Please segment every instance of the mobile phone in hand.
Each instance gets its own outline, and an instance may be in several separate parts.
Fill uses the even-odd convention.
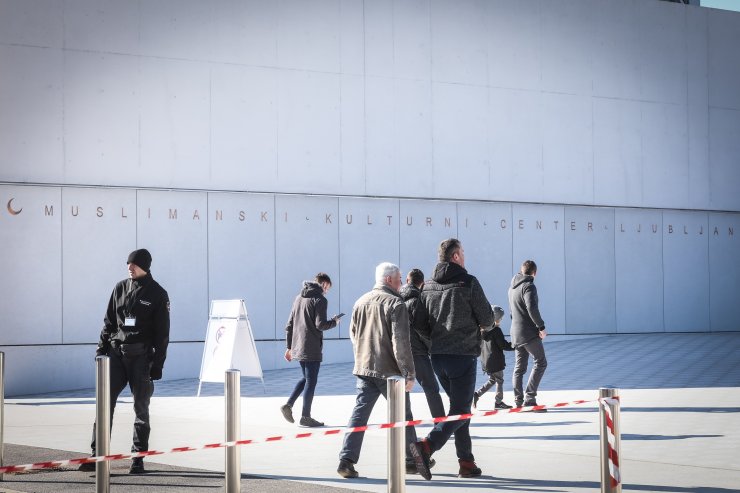
[[[340,314],[335,315],[333,318],[337,320],[344,316],[346,314],[342,313],[338,313]]]

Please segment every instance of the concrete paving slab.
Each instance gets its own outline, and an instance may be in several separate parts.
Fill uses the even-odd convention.
[[[224,490],[224,473],[179,467],[148,461],[146,465],[146,473],[141,475],[128,475],[129,461],[117,461],[111,463],[110,492],[142,493],[154,491],[164,491],[176,493],[211,492]],[[89,491],[96,491],[95,473],[82,473],[71,467],[61,467],[50,469],[6,474],[0,484],[0,493],[73,493]],[[243,475],[241,481],[241,490],[246,491],[305,493],[347,493],[358,490],[327,488],[322,485],[303,484]],[[49,457],[64,459],[74,458],[80,455],[74,452],[9,444],[6,448],[6,455],[23,463],[32,463],[42,461]]]
[[[547,340],[549,366],[537,400],[543,404],[597,398],[597,387],[608,384],[622,388],[622,466],[625,491],[689,492],[721,493],[740,490],[740,338],[740,333],[718,334],[650,334]],[[407,492],[437,489],[454,492],[488,488],[510,491],[583,492],[599,489],[599,428],[596,402],[539,413],[500,414],[471,421],[475,457],[485,476],[475,479],[457,479],[457,463],[452,442],[434,455],[437,463],[430,483],[416,476],[407,477]],[[287,490],[295,484],[376,492],[386,491],[386,431],[368,431],[357,468],[363,477],[353,480],[342,479],[335,473],[342,435],[250,444],[242,448],[242,473],[275,480]],[[89,390],[6,399],[6,443],[87,453],[94,413],[94,395]],[[183,445],[196,446],[224,440],[222,386],[209,384],[200,398],[194,397],[197,380],[158,383],[152,405],[152,449],[165,450]],[[242,381],[242,436],[254,439],[310,431],[285,422],[278,410],[298,377],[297,370],[266,371],[265,387],[251,379]],[[354,380],[350,364],[322,365],[313,415],[332,427],[345,425],[354,403]],[[156,461],[164,466],[214,472],[223,471],[223,449],[157,456]],[[121,397],[115,413],[111,451],[124,453],[129,448],[133,415],[130,396]],[[418,390],[412,394],[412,408],[417,418],[429,418],[423,394]],[[385,401],[380,400],[370,419],[372,424],[386,421]],[[491,409],[494,397],[485,395],[479,403],[482,410]],[[713,371],[696,370],[705,359],[711,359]],[[422,437],[431,427],[419,426],[416,432]],[[685,369],[686,360],[693,365],[693,373]],[[508,385],[506,399],[512,401]],[[13,460],[6,453],[6,464]]]

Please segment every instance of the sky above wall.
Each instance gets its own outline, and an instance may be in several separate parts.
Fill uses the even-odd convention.
[[[704,7],[737,11],[740,11],[740,0],[701,0],[700,4]]]

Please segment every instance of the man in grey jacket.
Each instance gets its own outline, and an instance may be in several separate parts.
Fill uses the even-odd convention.
[[[451,238],[440,243],[438,255],[439,260],[431,280],[426,282],[421,297],[429,317],[428,323],[431,334],[431,356],[433,368],[450,401],[449,415],[470,414],[474,395],[477,372],[477,359],[480,353],[481,328],[493,325],[494,321],[491,307],[478,280],[465,270],[465,257],[463,247],[459,240]],[[458,476],[467,478],[480,476],[482,472],[476,465],[472,451],[472,443],[469,431],[469,419],[438,423],[424,440],[411,444],[410,450],[416,462],[417,470],[427,480],[431,479],[429,468],[432,453],[442,448],[451,436],[455,434],[455,446],[459,464]]]
[[[408,310],[399,294],[401,279],[399,268],[393,264],[385,262],[376,267],[375,284],[372,290],[358,299],[353,308],[349,332],[352,342],[355,362],[353,372],[357,379],[357,392],[356,403],[347,427],[365,426],[379,396],[387,397],[387,378],[394,376],[404,377],[406,381],[406,420],[413,419],[410,408],[409,392],[414,385],[415,377],[413,358],[410,343]],[[337,473],[344,478],[355,478],[359,474],[353,467],[358,461],[364,436],[363,432],[345,434]],[[416,440],[415,428],[410,426],[406,428],[406,439],[409,444]],[[413,458],[407,457],[407,472],[415,472]]]
[[[327,301],[324,295],[328,292],[332,285],[330,277],[323,272],[317,274],[314,282],[304,281],[301,293],[295,298],[286,328],[286,343],[287,347],[284,357],[287,361],[299,361],[303,376],[297,383],[286,404],[281,407],[281,413],[288,422],[293,423],[292,407],[299,396],[303,393],[302,413],[299,424],[304,427],[319,427],[325,424],[314,419],[311,415],[312,402],[317,382],[320,365],[322,360],[323,338],[323,332],[337,326],[338,322],[338,316],[327,320]]]
[[[547,366],[547,362],[542,340],[547,336],[544,322],[541,317],[538,306],[538,296],[534,280],[537,273],[537,264],[531,260],[525,260],[522,265],[520,271],[513,277],[508,293],[512,323],[510,332],[512,345],[515,349],[515,365],[513,373],[513,382],[516,407],[537,405],[536,398],[538,387]],[[530,374],[525,392],[523,392],[523,375],[526,373],[530,354],[534,362],[533,368]],[[545,408],[536,412],[546,412]]]

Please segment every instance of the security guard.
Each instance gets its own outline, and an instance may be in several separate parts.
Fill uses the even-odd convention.
[[[149,403],[154,389],[153,380],[161,380],[169,339],[170,322],[168,293],[151,277],[150,269],[152,258],[146,248],[132,251],[127,259],[129,278],[117,283],[110,298],[96,353],[97,356],[106,355],[110,357],[110,391],[111,425],[117,397],[128,383],[132,392],[135,415],[132,452],[148,451],[150,430],[149,417]],[[144,472],[143,458],[133,458],[129,473],[140,474]],[[95,463],[80,464],[80,471],[95,471]],[[95,426],[91,446],[93,456],[96,455]]]

